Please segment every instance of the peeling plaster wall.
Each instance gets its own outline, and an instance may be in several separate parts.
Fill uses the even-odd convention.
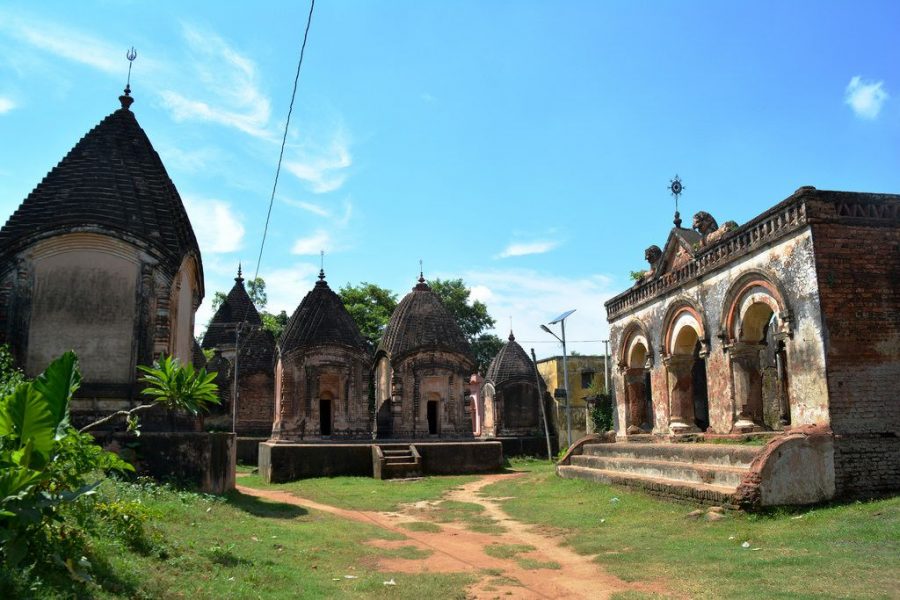
[[[62,236],[70,239],[58,238],[38,244],[29,252],[33,286],[28,344],[25,360],[25,371],[30,376],[38,375],[55,357],[73,348],[79,357],[82,374],[86,380],[99,383],[129,383],[133,380],[134,365],[133,346],[136,309],[136,288],[139,277],[139,259],[137,250],[123,243],[93,235],[90,240],[74,240],[69,236]]]
[[[729,289],[743,275],[751,270],[763,271],[774,282],[780,283],[786,296],[785,300],[793,316],[793,336],[786,341],[789,370],[789,393],[792,425],[827,424],[829,420],[827,387],[821,375],[825,367],[825,352],[822,335],[818,285],[815,268],[812,236],[808,226],[774,244],[729,263],[655,299],[649,303],[619,315],[610,322],[610,336],[614,365],[623,363],[622,337],[627,327],[634,319],[642,323],[652,348],[651,390],[654,414],[654,433],[668,433],[669,413],[669,377],[661,358],[661,348],[666,333],[664,320],[668,309],[677,302],[687,300],[699,310],[705,332],[698,332],[708,340],[707,379],[711,431],[718,433],[730,433],[739,406],[734,405],[730,361],[720,331]],[[624,435],[628,425],[624,378],[620,369],[615,369],[613,377],[618,411],[619,435]]]

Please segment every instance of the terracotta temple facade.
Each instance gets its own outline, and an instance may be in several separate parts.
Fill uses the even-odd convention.
[[[314,287],[303,299],[289,321],[279,343],[275,374],[275,420],[272,430],[272,440],[286,442],[309,440],[348,439],[371,439],[372,423],[369,379],[371,359],[360,331],[338,296],[328,285],[323,270]]]
[[[450,313],[420,275],[419,281],[397,306],[386,328],[374,358],[375,434],[379,439],[396,438],[405,439],[428,438],[473,438],[472,402],[469,392],[469,380],[475,369],[475,362],[468,342]]]
[[[239,266],[235,283],[212,317],[203,338],[202,349],[213,350],[214,354],[206,366],[208,371],[217,373],[216,382],[219,387],[220,405],[212,408],[210,416],[206,419],[207,425],[227,429],[232,429],[240,435],[266,436],[271,432],[274,415],[275,378],[274,374],[275,354],[275,340],[271,333],[263,328],[261,318],[245,287]],[[239,383],[235,390],[235,380]]]
[[[491,362],[484,377],[481,397],[476,400],[476,417],[475,436],[492,437],[518,436],[529,437],[543,436],[541,402],[544,397],[545,386],[538,374],[534,363],[511,332],[507,341]],[[545,405],[543,413],[549,417],[553,412]]]
[[[780,203],[741,226],[731,222],[720,227],[708,213],[697,213],[691,229],[682,228],[678,218],[662,250],[652,245],[646,252],[650,270],[630,289],[607,301],[611,345],[618,368],[614,374],[620,439],[651,434],[662,437],[689,433],[732,434],[772,431],[795,432],[811,427],[826,431],[833,440],[833,481],[836,495],[866,495],[900,488],[900,342],[900,195],[836,192],[804,187]]]
[[[72,406],[74,423],[78,424],[140,403],[137,365],[148,364],[161,354],[173,355],[184,363],[192,361],[194,314],[204,295],[202,261],[197,241],[180,197],[156,151],[130,109],[133,99],[127,89],[120,107],[89,131],[31,192],[0,231],[0,343],[6,343],[28,376],[39,374],[54,357],[72,348],[77,352],[84,381]]]

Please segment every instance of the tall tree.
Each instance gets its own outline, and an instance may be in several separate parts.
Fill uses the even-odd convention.
[[[358,326],[371,351],[374,352],[397,304],[397,295],[389,290],[368,282],[363,282],[355,286],[348,283],[339,289],[338,293],[345,307]]]
[[[444,280],[438,278],[428,282],[433,292],[437,294],[445,306],[453,316],[472,347],[478,371],[484,373],[493,358],[504,344],[498,336],[485,332],[494,327],[495,321],[490,315],[485,304],[478,300],[470,302],[471,291],[461,278]]]

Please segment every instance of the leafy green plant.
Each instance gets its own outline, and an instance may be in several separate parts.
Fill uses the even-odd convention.
[[[24,375],[21,370],[16,367],[14,358],[9,350],[8,345],[4,344],[0,346],[0,397],[5,397],[15,386],[24,381]]]
[[[639,281],[647,274],[647,270],[629,271],[630,278],[634,281]]]
[[[599,433],[603,433],[613,429],[613,405],[609,394],[598,394],[593,397],[589,410],[589,415],[594,426],[594,430]]]
[[[134,470],[130,465],[95,446],[71,428],[69,422],[69,403],[81,380],[75,354],[68,351],[53,362],[33,381],[22,381],[0,400],[0,553],[7,564],[16,565],[26,557],[35,540],[55,531],[62,536],[59,507],[92,492],[97,484],[87,482],[88,475],[99,469]],[[73,573],[77,565],[68,557],[58,559]]]
[[[139,434],[138,413],[163,405],[170,410],[184,410],[195,416],[207,411],[211,405],[220,403],[217,384],[213,383],[217,372],[207,373],[205,368],[195,369],[191,363],[181,366],[174,357],[163,357],[152,366],[139,365],[138,369],[146,375],[139,380],[148,386],[140,393],[153,399],[152,403],[144,404],[129,410],[118,411],[87,425],[79,431],[83,433],[121,417],[126,420],[128,431]]]
[[[191,363],[180,367],[178,361],[172,357],[165,357],[151,367],[140,365],[139,369],[146,374],[141,380],[148,385],[141,393],[149,396],[168,408],[185,410],[195,416],[208,409],[210,404],[219,404],[218,387],[213,381],[217,373],[207,373],[204,367],[196,371]]]

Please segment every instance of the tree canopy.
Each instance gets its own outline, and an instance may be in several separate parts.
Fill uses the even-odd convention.
[[[488,312],[485,304],[479,300],[470,302],[471,291],[461,278],[444,280],[439,278],[428,282],[428,284],[457,322],[472,348],[478,371],[484,373],[493,358],[499,351],[503,344],[502,340],[497,336],[485,332],[495,326],[495,321]]]
[[[355,286],[348,283],[340,288],[338,294],[348,312],[354,320],[372,352],[376,349],[393,312],[397,305],[397,294],[372,283],[363,282]]]
[[[471,291],[460,278],[447,280],[437,279],[427,282],[432,290],[440,299],[459,325],[463,333],[471,345],[479,371],[483,372],[502,345],[502,341],[495,335],[486,333],[495,323],[494,319],[490,316],[484,303],[478,300],[470,302]],[[372,283],[363,282],[358,285],[347,284],[338,290],[345,307],[353,318],[372,351],[376,348],[397,304],[397,294]]]

